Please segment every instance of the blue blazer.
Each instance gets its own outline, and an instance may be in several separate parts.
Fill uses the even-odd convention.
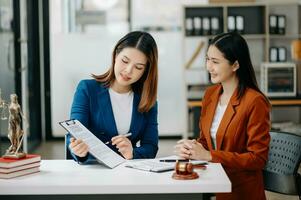
[[[118,135],[114,117],[110,98],[108,88],[105,87],[100,83],[93,79],[91,80],[81,80],[75,93],[71,110],[71,119],[77,119],[93,133],[99,139],[104,142],[110,141],[112,137]],[[129,138],[133,147],[133,159],[142,158],[153,158],[156,156],[158,149],[158,133],[157,110],[157,103],[146,113],[139,113],[138,108],[140,97],[138,94],[134,93],[132,117],[130,127],[130,132],[133,134]],[[78,157],[71,153],[74,159],[79,162],[88,162],[96,159],[93,156],[89,154],[84,158]],[[109,147],[119,154],[118,150],[110,142]],[[71,134],[67,134],[67,147],[69,146]],[[136,143],[140,141],[140,147]]]

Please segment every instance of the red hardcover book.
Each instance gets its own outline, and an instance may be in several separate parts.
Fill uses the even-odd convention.
[[[1,158],[0,159],[0,168],[11,168],[20,166],[32,163],[41,161],[41,156],[36,154],[27,154],[26,157],[19,159]]]
[[[30,174],[35,173],[40,171],[39,167],[34,167],[32,168],[26,169],[18,171],[17,171],[10,173],[0,173],[0,179],[8,179],[21,176]]]
[[[30,163],[28,164],[15,167],[9,168],[1,168],[0,166],[0,173],[11,173],[13,172],[22,170],[31,168],[35,167],[39,167],[40,166],[40,162],[33,162],[35,163]]]

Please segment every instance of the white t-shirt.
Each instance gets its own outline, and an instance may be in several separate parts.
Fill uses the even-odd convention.
[[[118,134],[125,134],[129,132],[130,128],[133,106],[133,101],[134,93],[131,91],[127,93],[119,93],[110,88],[109,89],[109,93],[110,97],[115,121]]]
[[[213,141],[214,149],[216,149],[216,136],[218,128],[223,117],[225,111],[227,107],[227,104],[221,106],[219,102],[218,104],[215,112],[215,116],[214,116],[212,124],[210,129],[211,139]]]

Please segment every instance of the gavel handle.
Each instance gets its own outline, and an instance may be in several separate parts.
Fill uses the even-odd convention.
[[[206,165],[202,164],[196,164],[198,165],[193,165],[193,168],[196,169],[202,169],[204,170],[208,167]]]

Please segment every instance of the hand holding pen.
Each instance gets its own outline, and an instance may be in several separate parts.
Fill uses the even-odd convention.
[[[113,138],[116,138],[120,136],[124,137],[128,137],[131,136],[131,133],[126,133],[128,134],[121,134],[117,136],[113,137],[111,141],[108,141],[104,144],[108,144],[113,141]]]
[[[133,149],[131,141],[126,137],[132,136],[131,135],[131,133],[129,133],[125,134],[116,136],[111,139],[112,145],[116,145],[116,147],[120,153],[124,156],[124,158],[128,159],[132,159],[133,157]]]

